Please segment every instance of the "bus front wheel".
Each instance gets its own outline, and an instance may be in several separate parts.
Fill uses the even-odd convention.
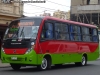
[[[46,58],[47,57],[43,58],[41,65],[39,65],[37,66],[38,70],[44,70],[52,68],[51,67],[51,60]]]
[[[15,64],[11,64],[13,63],[10,64],[13,70],[19,70],[21,67],[21,65]]]

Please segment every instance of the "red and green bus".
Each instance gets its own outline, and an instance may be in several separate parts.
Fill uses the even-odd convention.
[[[49,17],[45,16],[46,17],[26,17],[20,18],[11,22],[8,27],[5,33],[3,40],[1,51],[1,55],[2,63],[9,63],[14,70],[18,70],[23,66],[37,66],[38,69],[43,70],[50,69],[51,67],[51,65],[59,66],[64,64],[74,62],[76,66],[77,65],[83,66],[87,65],[87,61],[95,61],[98,57],[99,59],[99,41],[98,30],[97,26],[93,25],[76,22],[67,20],[58,19],[53,17]]]

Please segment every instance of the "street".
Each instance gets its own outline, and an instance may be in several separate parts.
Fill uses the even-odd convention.
[[[30,67],[26,67],[25,69],[25,67],[20,70],[21,71],[16,71],[12,70],[12,68],[11,67],[5,68],[0,68],[0,75],[15,75],[13,74],[18,75],[99,75],[100,73],[100,59],[99,59],[96,61],[88,62],[88,65],[84,67],[78,67],[73,64],[70,64],[65,66],[65,64],[62,68],[58,68],[52,67],[52,69],[51,70],[41,71],[37,71],[36,68]]]

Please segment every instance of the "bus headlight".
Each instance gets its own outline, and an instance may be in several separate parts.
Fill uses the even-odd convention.
[[[5,53],[4,48],[2,46],[1,51]]]
[[[26,52],[25,54],[28,54],[32,49],[33,48],[29,48]]]
[[[29,48],[26,52],[27,55],[31,50],[33,50],[35,46],[34,42],[31,43],[31,48]]]
[[[31,44],[31,48],[34,49],[35,45],[35,43],[33,41]]]

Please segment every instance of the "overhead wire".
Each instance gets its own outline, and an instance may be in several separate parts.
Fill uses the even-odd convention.
[[[52,10],[57,10],[55,9],[54,9],[43,7],[35,5],[30,4],[26,4],[29,5],[41,8]]]
[[[67,7],[71,7],[69,6],[68,6],[61,4],[54,2],[47,0],[45,1],[47,1],[51,3],[52,3],[63,6]]]
[[[58,11],[56,9],[48,8],[36,5],[29,4],[25,4],[28,5],[35,6],[35,7],[44,9],[46,11],[53,11],[51,12]],[[67,7],[69,7],[68,5]],[[26,11],[26,13],[27,13],[27,12]],[[32,12],[32,14],[33,14],[33,13]]]
[[[42,8],[46,10],[47,11],[51,11],[53,10],[58,11],[56,9],[48,8],[40,6],[30,4],[26,4],[29,5],[34,6],[38,8]],[[70,7],[70,9],[75,8],[77,7],[74,7],[61,4],[47,0],[45,0],[51,3],[63,6],[68,7]],[[87,15],[83,14],[81,15],[85,16]],[[41,12],[40,11],[40,13],[41,13]],[[33,13],[32,12],[32,14],[33,14]],[[37,14],[37,13],[36,12],[36,14]],[[77,14],[78,14],[78,13],[77,12]]]
[[[57,9],[48,8],[40,6],[34,5],[33,5],[29,3],[29,4],[26,5],[36,6],[35,7],[44,9],[49,11],[53,10],[57,11]],[[59,5],[67,7],[71,7],[69,6],[68,6],[61,4],[54,2],[47,0],[46,1]]]

